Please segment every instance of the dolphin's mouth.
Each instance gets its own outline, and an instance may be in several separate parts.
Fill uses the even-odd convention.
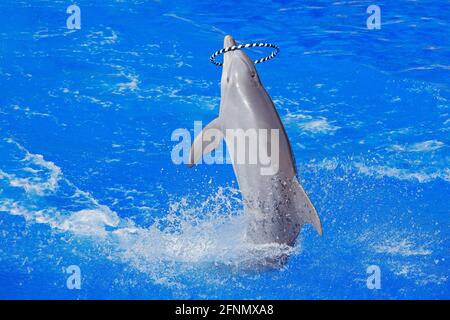
[[[224,64],[225,69],[224,70],[226,77],[225,79],[228,84],[230,81],[230,75],[232,75],[235,68],[245,68],[245,70],[249,75],[251,78],[255,78],[257,74],[255,67],[253,63],[248,57],[245,53],[231,52],[227,53],[229,56],[227,60],[229,59],[229,63]]]
[[[239,57],[239,58],[247,67],[250,74],[253,79],[256,75],[256,71],[253,62],[252,63],[249,59],[245,59],[241,54]]]

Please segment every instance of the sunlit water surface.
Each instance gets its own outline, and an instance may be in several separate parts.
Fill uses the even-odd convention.
[[[378,1],[382,11],[382,30],[368,30],[366,25],[368,1],[250,1],[192,1],[78,1],[82,19],[81,30],[66,29],[66,1],[1,1],[0,31],[0,298],[120,299],[249,298],[263,299],[422,298],[449,298],[450,116],[450,43],[449,6],[444,1]],[[244,243],[246,222],[231,165],[200,165],[193,169],[171,162],[172,132],[179,127],[193,131],[193,122],[201,119],[205,125],[218,115],[221,69],[207,62],[210,54],[221,48],[225,34],[231,34],[240,42],[276,42],[282,50],[274,60],[258,65],[260,77],[274,101],[290,138],[302,181],[322,219],[324,235],[319,238],[311,227],[304,228],[294,249],[275,245],[257,246]],[[282,254],[291,254],[285,267],[267,270],[254,266],[255,261]],[[66,288],[67,266],[78,265],[83,276],[80,291]],[[381,290],[368,290],[366,282],[369,265],[379,265],[381,272]],[[248,52],[256,58],[269,54],[263,48]]]

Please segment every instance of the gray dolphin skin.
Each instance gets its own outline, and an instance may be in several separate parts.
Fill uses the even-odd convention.
[[[189,166],[194,165],[203,155],[213,151],[219,144],[223,137],[229,150],[234,170],[242,196],[245,214],[248,215],[247,240],[252,243],[259,244],[266,244],[273,243],[293,245],[301,229],[304,224],[312,224],[318,234],[322,236],[322,228],[320,220],[315,209],[297,178],[296,166],[290,144],[283,125],[272,101],[262,84],[254,64],[243,50],[238,50],[225,53],[221,81],[221,98],[219,116],[206,126],[196,138],[191,148],[189,158]],[[274,174],[262,174],[264,167],[261,163],[243,163],[236,160],[238,156],[230,151],[230,145],[236,142],[231,140],[229,131],[244,133],[249,129],[257,130],[264,129],[268,132],[275,129],[279,132],[276,140],[268,139],[257,146],[271,158],[277,169]],[[226,36],[224,40],[224,47],[234,46],[237,42],[230,36]],[[219,133],[220,139],[206,138],[208,130],[214,130]],[[278,144],[278,154],[274,154],[273,142]],[[250,153],[255,151],[246,144],[245,152]]]

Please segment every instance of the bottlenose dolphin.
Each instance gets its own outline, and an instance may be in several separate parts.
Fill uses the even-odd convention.
[[[276,243],[281,244],[293,245],[303,225],[308,223],[313,225],[318,234],[322,236],[322,226],[316,210],[296,177],[297,171],[294,158],[288,138],[281,120],[271,99],[262,84],[254,64],[243,50],[225,52],[221,82],[221,96],[219,116],[207,125],[194,141],[189,154],[189,166],[193,166],[201,157],[218,147],[223,137],[231,154],[233,167],[243,199],[244,209],[245,214],[249,215],[249,224],[247,228],[247,238],[251,243],[260,244]],[[264,173],[264,168],[261,163],[240,163],[236,160],[239,155],[233,154],[230,150],[230,145],[236,144],[228,134],[228,130],[244,134],[248,129],[259,130],[273,130],[279,133],[276,140],[269,139],[257,145],[273,160],[274,174]],[[224,40],[224,48],[236,45],[235,40],[230,36],[226,36]],[[255,152],[255,148],[246,145],[245,152],[250,153]],[[278,148],[273,148],[275,142]]]

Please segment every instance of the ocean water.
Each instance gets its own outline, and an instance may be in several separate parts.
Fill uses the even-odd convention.
[[[449,273],[450,155],[450,5],[444,1],[230,1],[76,1],[81,11],[81,29],[70,30],[66,27],[68,1],[1,1],[0,9],[0,298],[5,299],[420,299],[450,299]],[[206,124],[218,115],[221,69],[208,62],[209,55],[222,47],[224,35],[231,34],[240,42],[273,42],[281,47],[279,56],[256,67],[281,116],[293,148],[301,180],[322,219],[324,235],[320,238],[310,226],[304,227],[294,248],[273,245],[257,246],[244,243],[246,221],[232,165],[200,165],[192,169],[171,162],[172,132],[180,127],[193,131],[194,120]],[[284,267],[263,270],[254,266],[254,261],[286,252],[291,256]],[[374,4],[381,8],[381,30],[368,30],[366,7]],[[381,289],[368,289],[368,266],[379,266]],[[67,268],[74,265],[81,271],[80,289],[69,289]],[[264,48],[247,51],[255,59],[269,54]]]

